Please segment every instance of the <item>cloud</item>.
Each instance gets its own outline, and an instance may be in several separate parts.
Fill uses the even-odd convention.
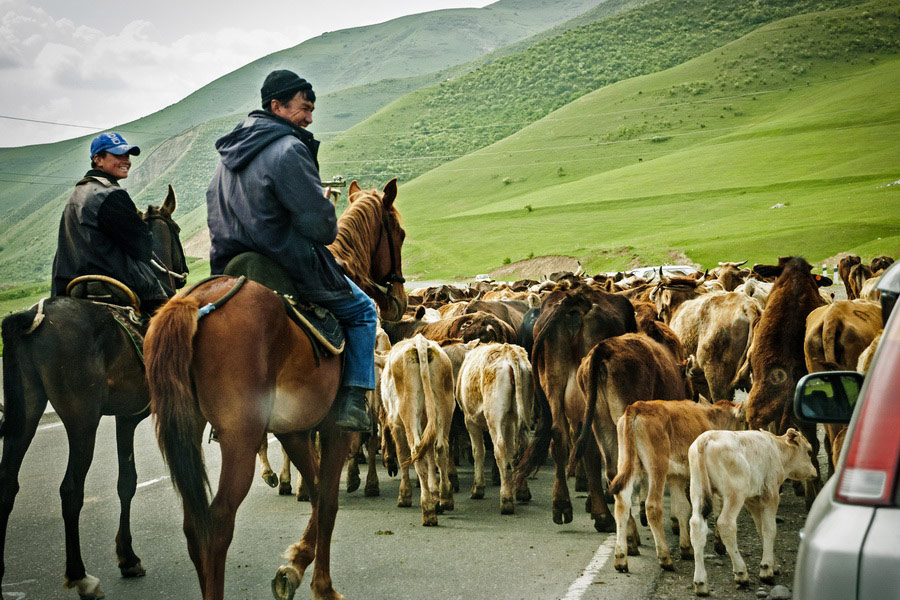
[[[0,73],[4,81],[0,94],[0,114],[60,122],[106,126],[129,121],[151,113],[177,101],[209,82],[257,58],[297,43],[285,34],[264,29],[245,30],[235,27],[225,27],[212,31],[196,31],[168,43],[154,25],[144,20],[134,20],[115,32],[106,32],[65,19],[55,19],[44,11],[18,0],[0,2]],[[82,134],[86,131],[45,126],[46,137],[35,141],[35,127],[27,127],[23,136],[16,136],[16,123],[0,119],[0,145],[6,146],[57,140]]]

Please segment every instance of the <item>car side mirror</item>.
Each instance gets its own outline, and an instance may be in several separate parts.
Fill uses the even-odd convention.
[[[804,376],[797,384],[794,400],[794,415],[802,421],[809,422],[846,424],[850,421],[865,377],[856,371],[834,371],[814,373]]]

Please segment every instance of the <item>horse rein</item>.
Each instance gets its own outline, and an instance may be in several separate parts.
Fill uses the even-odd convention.
[[[383,283],[373,282],[378,289],[384,294],[389,295],[388,290],[391,284],[396,283],[405,283],[406,279],[398,273],[398,263],[395,251],[392,231],[389,224],[387,210],[382,210],[382,226],[379,238],[379,243],[375,245],[373,252],[373,256],[380,244],[382,237],[386,232],[389,249],[390,263],[390,270]]]
[[[176,226],[171,220],[161,215],[145,215],[144,221],[158,220],[161,221],[169,228],[170,238],[170,249],[172,253],[173,261],[180,260],[180,267],[185,270],[181,273],[175,272],[166,267],[162,259],[153,252],[152,253],[151,266],[169,278],[170,287],[174,290],[178,289],[184,286],[187,280],[188,271],[183,250],[176,241],[178,238]]]

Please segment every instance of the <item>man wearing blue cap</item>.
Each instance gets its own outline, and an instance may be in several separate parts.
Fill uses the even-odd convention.
[[[261,254],[280,266],[295,284],[293,292],[299,300],[319,304],[332,312],[346,331],[345,361],[341,387],[335,400],[337,425],[347,430],[366,431],[372,427],[366,409],[366,391],[375,388],[374,365],[375,334],[377,319],[374,302],[346,276],[327,247],[337,236],[337,217],[334,208],[323,193],[317,162],[318,142],[306,128],[311,124],[316,97],[310,83],[288,70],[275,70],[267,76],[261,90],[262,110],[255,110],[231,132],[216,142],[220,160],[207,193],[208,220],[211,242],[211,273],[222,273],[233,258],[248,252]]]
[[[53,263],[51,292],[53,296],[64,295],[70,281],[82,275],[103,275],[117,279],[130,288],[140,300],[143,312],[149,312],[167,299],[168,295],[150,267],[152,240],[149,226],[141,219],[137,208],[127,192],[119,186],[119,180],[126,178],[131,166],[131,155],[140,155],[140,148],[130,144],[118,133],[110,132],[95,137],[90,146],[91,168],[76,185],[63,211],[59,229],[57,252]]]

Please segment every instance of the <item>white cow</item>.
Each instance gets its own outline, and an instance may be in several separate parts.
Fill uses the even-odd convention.
[[[401,482],[397,506],[411,506],[412,492],[408,473],[410,464],[414,464],[420,482],[423,526],[437,526],[437,511],[453,510],[454,505],[449,475],[449,434],[454,406],[452,370],[450,360],[437,344],[418,334],[412,338],[398,342],[388,354],[380,382],[382,397],[387,413],[387,419],[401,464]],[[435,476],[436,467],[440,474],[440,483]]]
[[[527,431],[533,423],[533,390],[532,369],[524,347],[502,343],[491,343],[478,346],[467,354],[457,380],[457,397],[471,441],[475,466],[474,480],[471,493],[473,499],[483,498],[485,489],[484,472],[485,451],[483,433],[486,429],[490,433],[501,480],[500,501],[501,514],[515,513],[510,477],[507,470],[512,464],[519,449],[525,446]],[[525,481],[515,492],[515,500],[528,501],[532,497]]]
[[[708,431],[702,434],[692,443],[688,453],[692,512],[690,523],[690,537],[695,559],[694,592],[701,597],[709,594],[704,558],[708,526],[706,520],[714,494],[722,499],[722,509],[717,521],[718,532],[732,560],[734,579],[739,587],[750,584],[746,565],[738,550],[736,537],[737,531],[736,519],[742,507],[746,506],[754,520],[763,545],[759,577],[765,583],[773,583],[775,574],[780,570],[774,556],[777,510],[780,498],[780,488],[785,479],[808,480],[818,476],[812,461],[812,447],[800,432],[791,427],[782,437],[763,430],[751,431]]]

